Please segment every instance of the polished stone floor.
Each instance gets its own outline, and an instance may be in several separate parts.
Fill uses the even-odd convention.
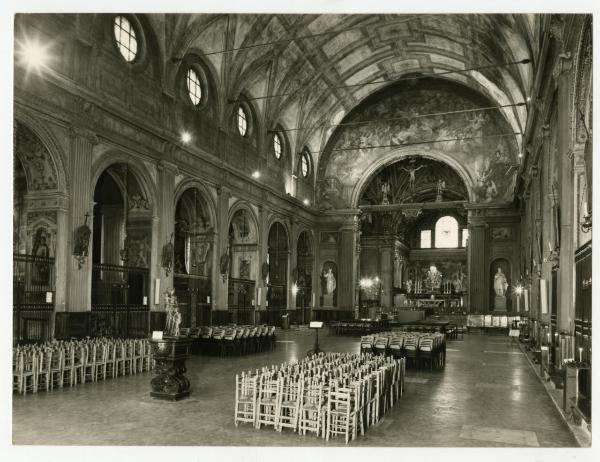
[[[272,352],[242,357],[226,358],[195,356],[188,363],[188,373],[193,389],[189,399],[174,403],[152,400],[149,395],[149,382],[153,373],[144,373],[112,380],[24,396],[13,396],[13,444],[106,445],[326,446],[345,445],[342,440],[325,441],[314,436],[301,436],[289,431],[280,433],[267,429],[255,430],[250,424],[237,427],[233,425],[234,376],[237,372],[301,357],[311,348],[314,333],[306,329],[278,332],[277,349]],[[443,372],[407,371],[406,393],[397,405],[375,426],[368,429],[365,435],[352,442],[349,446],[431,447],[576,447],[576,441],[518,347],[503,337],[468,334],[462,340],[449,341],[446,367]],[[321,335],[321,347],[326,351],[358,351],[358,338]]]

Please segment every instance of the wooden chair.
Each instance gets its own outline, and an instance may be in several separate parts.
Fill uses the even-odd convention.
[[[116,343],[112,340],[108,342],[106,348],[105,371],[106,375],[110,378],[116,378]]]
[[[278,422],[279,408],[281,400],[281,381],[278,377],[262,376],[259,385],[259,394],[257,402],[257,411],[256,428],[260,429],[261,425],[272,426],[276,429],[278,428]]]
[[[96,361],[97,347],[96,343],[91,343],[86,345],[87,353],[87,359],[84,365],[83,370],[84,371],[83,376],[84,378],[83,383],[88,380],[95,383],[96,377]]]
[[[154,369],[154,360],[152,355],[151,344],[147,340],[143,340],[143,345],[144,345],[143,349],[144,353],[143,358],[143,370],[148,371]]]
[[[352,439],[356,438],[357,424],[357,413],[356,392],[348,387],[337,387],[334,383],[328,394],[327,410],[326,439],[328,442],[330,437],[337,435],[344,435],[346,444]]]
[[[235,406],[234,423],[236,427],[241,422],[249,422],[256,426],[257,418],[258,382],[259,376],[242,373],[241,376],[236,374],[236,383]]]
[[[58,347],[52,351],[52,357],[49,366],[49,386],[51,390],[53,389],[55,384],[61,389],[63,385],[64,376],[63,361],[64,351],[62,347]]]
[[[50,367],[53,353],[51,348],[47,347],[37,352],[37,363],[38,365],[37,370],[36,391],[42,389],[49,390],[50,386]]]
[[[38,356],[32,352],[28,352],[18,351],[14,359],[15,363],[13,369],[13,390],[25,395],[28,391],[33,393],[37,391],[37,360]]]
[[[72,344],[65,344],[63,348],[64,348],[63,361],[62,367],[63,371],[63,385],[67,384],[71,387],[76,386],[76,375],[77,375],[75,367],[75,346]]]
[[[128,371],[131,372],[131,358],[127,356],[127,351],[126,347],[125,342],[121,340],[117,342],[116,349],[115,368],[116,366],[116,376],[121,375],[125,375]]]
[[[325,395],[324,385],[319,380],[312,380],[305,384],[303,388],[302,399],[299,414],[298,430],[301,435],[306,435],[306,432],[314,432],[318,437],[323,431],[323,422]]]
[[[132,358],[132,368],[134,372],[143,372],[143,356],[144,352],[143,347],[143,340],[139,339],[135,339],[137,340],[132,340],[133,345]]]
[[[100,378],[105,381],[107,371],[106,367],[107,363],[108,344],[103,342],[97,345],[96,346],[94,361],[94,381],[96,381]]]
[[[87,345],[79,344],[81,345],[76,346],[74,354],[75,355],[74,362],[74,384],[77,385],[77,379],[79,376],[79,383],[85,383],[85,366],[88,360],[89,351]]]
[[[276,429],[281,432],[283,428],[292,428],[295,432],[298,427],[298,423],[303,390],[303,381],[291,375],[288,375],[281,378],[281,386],[280,391],[281,395],[278,412]]]

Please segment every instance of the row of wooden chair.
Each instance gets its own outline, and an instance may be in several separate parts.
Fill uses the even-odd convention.
[[[329,335],[342,336],[357,336],[370,334],[378,332],[387,327],[388,323],[387,321],[337,321],[328,323],[329,331]]]
[[[274,349],[276,345],[276,340],[275,327],[266,325],[258,326],[246,326],[229,325],[225,326],[207,326],[191,328],[184,328],[180,330],[180,335],[194,339],[191,352],[200,354],[224,356],[243,355],[261,352]]]
[[[35,393],[39,390],[51,391],[55,386],[61,388],[65,385],[73,387],[80,383],[91,382],[151,370],[154,366],[148,339],[114,339],[101,337],[86,340],[54,341],[39,345],[16,346],[13,350],[13,391],[22,394]]]
[[[304,436],[308,431],[328,440],[337,435],[344,435],[346,443],[357,437],[358,429],[364,436],[365,429],[377,423],[381,417],[402,395],[406,360],[368,354],[356,355],[334,353],[316,355],[298,363],[275,366],[258,371],[236,375],[236,389],[234,422],[236,426],[242,422],[252,423],[257,429],[269,426],[280,432],[286,427]]]
[[[445,367],[446,351],[446,338],[445,334],[439,333],[424,333],[395,331],[393,332],[384,332],[374,335],[362,336],[360,346],[361,353],[371,353],[399,358],[406,358],[408,367],[420,368],[424,366],[428,365],[430,370],[437,369]]]

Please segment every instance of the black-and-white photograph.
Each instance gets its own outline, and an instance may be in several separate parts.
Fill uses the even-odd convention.
[[[401,458],[401,448],[592,448],[592,367],[593,7],[576,12],[408,12],[399,3],[377,9],[317,11],[189,11],[201,3],[170,11],[128,10],[36,12],[14,6],[9,59],[13,62],[10,103],[4,121],[13,155],[6,165],[6,220],[12,211],[12,262],[5,274],[6,342],[12,338],[12,391],[5,396],[9,444],[15,450],[66,447],[182,446],[279,448],[279,461],[292,447],[317,448],[316,457],[326,457],[323,448],[390,448],[388,457]],[[538,460],[559,456],[551,452],[535,452]],[[12,293],[12,322],[7,316]]]

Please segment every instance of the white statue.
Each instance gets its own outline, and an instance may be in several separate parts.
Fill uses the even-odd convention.
[[[336,280],[331,267],[329,267],[328,272],[324,274],[324,276],[326,280],[326,286],[327,294],[333,294],[333,293],[336,288]]]
[[[506,277],[502,271],[500,267],[499,267],[497,272],[494,277],[494,288],[496,295],[500,297],[504,297],[508,286],[508,283]]]
[[[412,293],[412,289],[413,283],[412,279],[408,279],[405,283],[407,292],[407,294],[411,294]]]

